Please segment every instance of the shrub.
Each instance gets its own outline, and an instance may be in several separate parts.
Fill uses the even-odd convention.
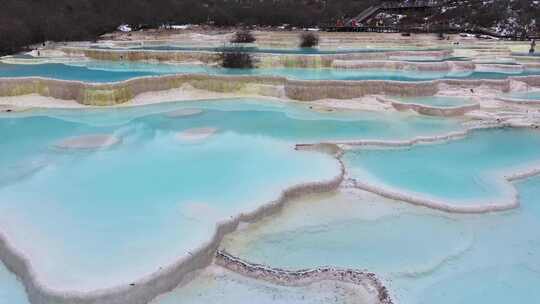
[[[253,68],[254,66],[252,57],[250,53],[240,51],[232,50],[226,50],[221,53],[221,63],[222,67],[227,68]]]
[[[300,39],[301,40],[300,45],[301,48],[312,48],[318,46],[319,42],[319,36],[315,34],[310,32],[306,32],[306,33],[301,34]]]
[[[236,32],[230,42],[233,43],[252,43],[256,41],[256,39],[252,32],[248,30],[242,30],[237,32]]]

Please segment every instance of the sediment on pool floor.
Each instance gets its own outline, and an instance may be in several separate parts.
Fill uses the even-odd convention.
[[[94,134],[90,135],[86,135],[75,137],[71,137],[58,142],[53,145],[56,148],[64,150],[94,150],[105,149],[116,145],[122,142],[121,138],[117,137],[113,135],[101,134]]]

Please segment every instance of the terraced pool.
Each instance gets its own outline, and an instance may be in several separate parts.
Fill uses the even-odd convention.
[[[180,65],[134,62],[110,61],[80,61],[82,62],[27,64],[16,64],[0,63],[0,77],[44,77],[65,80],[74,80],[100,83],[121,81],[143,76],[150,76],[180,74],[236,75],[249,76],[276,76],[302,80],[383,80],[406,81],[420,81],[442,79],[504,79],[510,76],[540,75],[540,70],[528,70],[508,73],[500,72],[444,71],[437,72],[425,71],[402,71],[378,69],[365,69],[359,70],[320,68],[276,68],[238,69],[230,69],[200,65],[192,65],[186,64]]]
[[[180,261],[191,258],[216,235],[216,226],[281,198],[283,191],[293,186],[341,180],[343,165],[346,179],[337,190],[296,199],[277,214],[251,224],[241,223],[239,229],[225,238],[220,247],[248,261],[288,269],[308,268],[327,265],[373,271],[384,280],[397,303],[410,304],[537,303],[540,296],[535,290],[540,281],[540,176],[517,181],[514,177],[540,168],[540,131],[526,128],[501,128],[470,131],[464,138],[428,144],[400,145],[414,139],[465,133],[464,118],[437,118],[402,112],[318,111],[307,104],[246,98],[162,103],[135,107],[72,109],[39,109],[0,113],[0,230],[3,238],[29,261],[38,283],[56,292],[98,292],[116,287],[131,288]],[[191,73],[218,75],[274,76],[308,80],[382,80],[415,81],[442,79],[502,79],[518,75],[540,75],[540,70],[514,72],[437,72],[292,68],[228,69],[198,65],[177,65],[153,63],[76,60],[27,64],[0,63],[0,77],[40,77],[101,83],[122,81],[138,77]],[[300,287],[281,286],[245,277],[214,264],[193,275],[195,279],[151,301],[155,304],[190,303],[264,303],[353,303],[366,295],[341,283],[323,281]],[[0,263],[0,304],[28,304],[24,286]],[[400,102],[447,108],[471,104],[471,99],[434,96],[430,97],[392,97]],[[296,148],[297,143],[348,142],[344,155],[336,156]],[[335,54],[376,50],[281,50],[253,48],[249,52],[287,54]],[[212,48],[187,49],[170,46],[142,46],[141,50],[217,51]],[[516,99],[540,100],[539,91],[509,94]],[[363,140],[372,141],[370,145],[353,145]]]
[[[362,149],[348,153],[345,158],[350,175],[364,184],[369,184],[382,190],[397,192],[413,198],[426,199],[454,206],[503,205],[512,203],[515,199],[515,188],[504,178],[514,173],[532,169],[540,165],[540,132],[533,130],[505,129],[475,131],[464,139],[443,144],[418,146],[407,149],[377,150]]]
[[[86,110],[39,110],[17,113],[5,113],[0,117],[1,149],[0,165],[5,169],[0,177],[0,216],[1,230],[12,245],[27,256],[39,281],[55,290],[86,291],[127,284],[168,266],[211,239],[217,222],[227,219],[278,198],[282,190],[300,183],[331,180],[340,174],[340,168],[336,159],[321,153],[295,151],[294,144],[298,142],[360,138],[404,139],[422,135],[448,133],[462,128],[459,120],[444,120],[398,114],[350,113],[317,113],[302,105],[274,103],[261,100],[223,100],[217,101],[171,103],[142,107]],[[73,140],[96,134],[107,135],[116,139],[112,147],[97,149],[70,148]],[[189,130],[213,130],[204,136],[189,137]]]
[[[412,97],[408,97],[388,96],[389,99],[397,101],[401,103],[412,104],[418,104],[432,107],[445,108],[451,108],[461,106],[469,105],[474,104],[472,100],[468,98],[455,97],[445,96],[432,96]]]
[[[522,100],[526,102],[536,102],[540,103],[540,91],[528,91],[524,92],[515,92],[508,94],[507,94],[503,97],[518,101]]]
[[[387,199],[354,189],[346,189],[334,194],[318,197],[305,198],[290,205],[280,215],[250,226],[226,239],[223,245],[228,251],[245,259],[278,267],[293,268],[330,264],[342,267],[367,268],[379,274],[389,286],[393,297],[397,303],[420,304],[436,303],[447,304],[461,303],[465,304],[484,303],[502,304],[512,302],[536,302],[540,300],[540,295],[534,291],[540,280],[540,235],[536,232],[540,227],[540,205],[538,199],[540,192],[540,178],[536,177],[515,184],[520,194],[521,208],[508,212],[479,215],[458,215],[438,212]]]

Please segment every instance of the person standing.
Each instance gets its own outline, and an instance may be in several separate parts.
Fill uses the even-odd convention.
[[[529,54],[533,54],[535,53],[535,49],[536,43],[534,38],[531,43],[531,48],[530,46]]]

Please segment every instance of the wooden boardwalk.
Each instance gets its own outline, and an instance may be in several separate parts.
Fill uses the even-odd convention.
[[[381,4],[367,8],[354,18],[349,19],[341,25],[332,25],[322,26],[322,29],[329,32],[366,32],[389,33],[429,33],[442,32],[450,34],[454,34],[464,32],[474,34],[481,34],[503,39],[521,40],[526,39],[538,39],[537,35],[530,35],[527,37],[504,36],[489,29],[480,27],[472,28],[467,30],[449,27],[443,28],[439,26],[431,27],[420,26],[414,27],[390,26],[376,26],[363,24],[364,22],[380,12],[386,12],[393,13],[411,10],[424,10],[436,8],[446,5],[458,5],[462,0],[405,0],[401,1],[397,0],[382,0]]]
[[[370,18],[374,15],[382,11],[398,11],[418,9],[427,9],[441,6],[451,1],[446,0],[411,0],[403,1],[392,0],[388,1],[383,1],[380,5],[372,6],[363,11],[357,16],[347,21],[345,24],[349,26],[353,23],[361,23],[366,20]]]

